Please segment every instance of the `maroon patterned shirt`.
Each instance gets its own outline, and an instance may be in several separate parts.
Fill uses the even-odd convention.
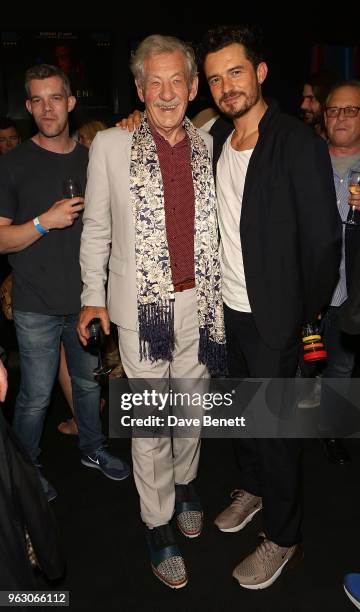
[[[167,237],[173,284],[175,285],[194,278],[194,229],[195,201],[192,174],[191,159],[191,144],[187,133],[183,140],[172,146],[151,126],[152,134],[156,145],[162,177],[164,189],[165,215]]]

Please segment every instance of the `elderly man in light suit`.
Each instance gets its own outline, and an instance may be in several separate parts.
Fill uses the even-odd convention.
[[[88,338],[87,325],[92,318],[99,317],[104,331],[108,333],[110,319],[118,325],[121,359],[128,378],[179,378],[205,379],[212,372],[223,372],[226,366],[225,345],[218,252],[215,191],[211,165],[211,137],[197,130],[185,116],[188,103],[197,93],[198,80],[193,51],[178,39],[155,35],[143,40],[133,58],[131,66],[140,99],[144,102],[146,111],[139,128],[132,135],[116,128],[98,133],[91,148],[81,251],[81,262],[83,283],[82,308],[78,329],[80,339],[85,344]],[[146,526],[152,569],[157,577],[172,588],[182,588],[187,582],[186,568],[169,523],[175,512],[178,529],[186,536],[192,538],[200,534],[202,527],[202,508],[192,483],[197,473],[200,443],[196,438],[161,438],[134,438],[132,442],[134,477],[140,497],[141,515]],[[107,309],[105,305],[105,287],[108,264],[109,270]]]

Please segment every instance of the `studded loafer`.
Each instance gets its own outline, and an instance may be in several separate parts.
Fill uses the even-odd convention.
[[[175,495],[176,499],[175,508],[175,512],[177,525],[182,534],[188,538],[195,538],[199,536],[202,530],[203,524],[203,513],[201,503],[193,485],[191,483],[187,485],[175,485]]]

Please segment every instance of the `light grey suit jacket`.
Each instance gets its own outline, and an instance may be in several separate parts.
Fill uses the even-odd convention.
[[[83,220],[84,225],[81,239],[80,260],[83,284],[81,300],[82,305],[97,306],[106,306],[105,284],[108,276],[107,304],[110,320],[125,329],[137,330],[138,326],[135,253],[135,239],[134,220],[130,194],[130,161],[132,134],[115,127],[97,133],[90,150],[90,154]],[[199,131],[212,157],[212,138],[205,131]]]

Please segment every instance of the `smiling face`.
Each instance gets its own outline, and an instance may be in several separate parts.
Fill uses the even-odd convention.
[[[36,124],[41,135],[47,138],[54,138],[68,132],[68,113],[74,108],[76,101],[73,96],[67,96],[62,80],[58,75],[43,79],[34,79],[29,82],[29,98],[26,102],[27,109],[33,116]]]
[[[327,117],[325,114],[325,123],[329,139],[332,147],[343,149],[348,149],[348,155],[355,154],[360,148],[360,112],[354,117],[345,117],[344,113],[342,110],[337,117]],[[352,107],[360,107],[360,88],[352,86],[343,86],[335,90],[327,101],[326,107],[337,107],[341,108]]]
[[[189,101],[196,97],[198,81],[196,76],[190,84],[186,59],[180,51],[152,55],[145,60],[144,67],[144,82],[135,81],[139,97],[145,104],[147,113],[150,121],[162,136],[167,137],[178,129],[182,124]]]
[[[266,78],[267,70],[266,64],[262,62],[255,68],[252,62],[247,58],[244,46],[238,43],[233,43],[215,52],[212,52],[207,55],[204,62],[204,71],[214,100],[219,109],[228,116],[233,119],[239,118],[249,112],[261,99],[261,85]]]

